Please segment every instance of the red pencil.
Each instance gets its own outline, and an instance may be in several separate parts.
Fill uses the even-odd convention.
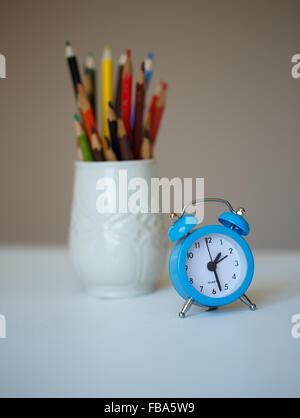
[[[145,125],[149,123],[149,126],[151,120],[154,108],[162,90],[163,83],[164,82],[160,81],[156,88],[155,92],[152,97],[151,100],[148,111],[146,119]]]
[[[126,53],[127,54],[127,58],[123,68],[122,81],[121,107],[121,115],[125,125],[126,131],[129,138],[130,136],[130,120],[131,116],[132,86],[132,72],[131,53],[128,49]]]
[[[149,137],[153,143],[154,144],[156,140],[160,124],[163,114],[165,106],[166,100],[166,92],[168,87],[167,83],[162,83],[162,90],[160,94],[154,104],[153,109],[151,113],[151,125]]]

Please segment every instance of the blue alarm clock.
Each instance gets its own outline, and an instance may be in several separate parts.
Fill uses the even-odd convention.
[[[254,271],[254,260],[250,247],[241,235],[247,236],[250,230],[248,222],[243,217],[245,210],[241,208],[235,211],[227,200],[216,198],[206,198],[199,201],[194,201],[185,206],[180,216],[171,213],[171,219],[174,223],[169,230],[169,239],[176,243],[171,253],[169,263],[169,272],[172,283],[176,291],[185,301],[179,315],[182,319],[193,304],[204,307],[210,310],[229,304],[239,299],[252,310],[256,310],[256,305],[252,303],[245,294],[251,283]],[[195,228],[198,223],[197,217],[186,213],[188,207],[197,205],[204,202],[215,202],[225,204],[229,210],[220,215],[218,219],[221,225],[212,225]]]

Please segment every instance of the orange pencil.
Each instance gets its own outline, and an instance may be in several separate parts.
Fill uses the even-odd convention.
[[[130,49],[126,51],[127,56],[126,61],[124,65],[122,77],[122,82],[121,105],[121,115],[124,122],[127,134],[130,139],[130,121],[131,117],[132,85],[132,71],[131,54]]]
[[[78,96],[77,98],[78,106],[82,114],[83,119],[86,132],[87,132],[93,155],[96,161],[100,161],[104,160],[103,155],[103,150],[102,141],[100,135],[98,131],[93,111],[90,103],[82,84],[78,84]]]

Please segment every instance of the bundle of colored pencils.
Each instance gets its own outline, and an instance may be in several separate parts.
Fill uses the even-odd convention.
[[[130,49],[121,54],[118,65],[115,88],[113,93],[113,63],[111,50],[109,46],[104,47],[101,64],[101,98],[102,124],[101,135],[97,125],[97,69],[94,56],[90,53],[86,60],[82,78],[78,66],[78,62],[71,45],[68,41],[65,50],[74,90],[76,103],[78,107],[78,114],[74,115],[78,156],[79,161],[110,161],[140,159],[149,159],[153,157],[153,152],[166,103],[167,83],[160,81],[151,99],[147,113],[146,110],[146,97],[153,71],[153,54],[148,54],[147,58],[143,61],[137,76],[135,88],[135,101],[132,100],[133,75]]]

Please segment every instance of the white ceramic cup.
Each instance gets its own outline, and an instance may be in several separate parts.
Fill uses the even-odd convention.
[[[86,290],[91,296],[107,298],[117,298],[135,296],[147,293],[153,290],[155,282],[160,276],[165,265],[168,245],[166,232],[162,214],[146,213],[120,213],[119,208],[116,213],[101,214],[97,211],[96,202],[100,192],[95,188],[100,178],[112,178],[119,185],[119,170],[126,170],[128,181],[136,177],[145,179],[150,188],[151,177],[156,177],[156,163],[154,159],[148,160],[120,161],[116,162],[75,162],[75,173],[69,244],[72,262],[76,273],[83,283]]]

